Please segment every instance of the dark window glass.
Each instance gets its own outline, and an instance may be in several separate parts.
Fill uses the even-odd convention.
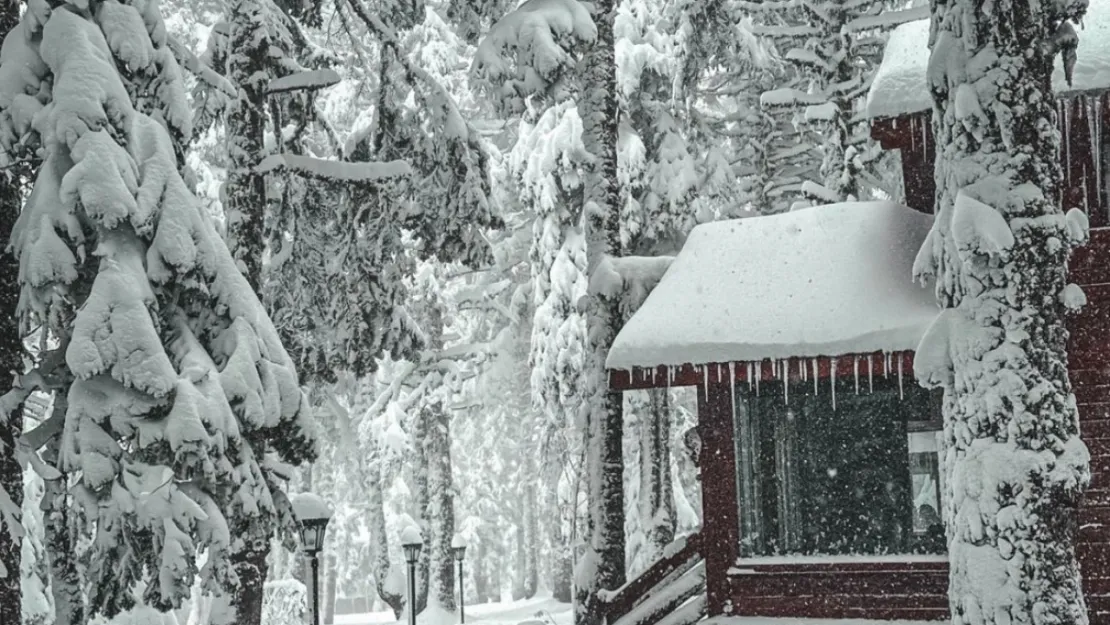
[[[854,380],[838,382],[835,398],[828,379],[821,381],[816,392],[812,381],[792,385],[787,394],[781,385],[763,384],[759,394],[745,386],[737,389],[736,427],[742,554],[746,556],[782,554],[883,554],[944,552],[944,532],[940,523],[939,422],[939,397],[907,381],[901,388],[897,381],[883,378],[856,391]]]

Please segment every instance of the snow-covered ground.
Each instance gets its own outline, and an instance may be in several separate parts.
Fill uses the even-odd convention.
[[[558,602],[549,597],[519,601],[466,606],[465,613],[468,625],[516,625],[528,621],[541,621],[548,625],[569,625],[572,621],[571,605]],[[361,614],[335,615],[335,625],[376,625],[396,622],[391,611]]]
[[[560,603],[548,597],[514,602],[466,606],[467,625],[518,625],[522,623],[539,621],[547,625],[570,625],[573,619],[570,604]],[[791,618],[731,617],[713,619],[711,625],[936,625],[938,622],[906,621],[883,621],[852,619],[799,619]],[[391,612],[377,612],[364,614],[336,615],[335,625],[382,625],[396,622]]]

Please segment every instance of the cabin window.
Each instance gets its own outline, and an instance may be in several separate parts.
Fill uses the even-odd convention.
[[[820,381],[816,392],[812,381],[793,384],[787,390],[776,384],[764,385],[760,392],[744,387],[738,389],[735,415],[741,531],[741,554],[745,557],[792,554],[814,555],[940,553],[944,551],[944,531],[940,520],[942,488],[940,470],[940,397],[909,382],[900,387],[896,379],[864,381],[857,395],[854,380],[838,381],[835,396],[828,379]]]

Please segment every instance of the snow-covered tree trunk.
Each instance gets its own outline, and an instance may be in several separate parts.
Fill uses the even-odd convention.
[[[19,623],[21,616],[20,563],[21,547],[21,533],[15,516],[10,517],[13,526],[8,526],[5,513],[13,513],[21,508],[23,496],[23,483],[22,468],[14,455],[14,441],[21,434],[23,425],[23,405],[19,403],[7,414],[0,414],[0,494],[6,494],[10,502],[10,510],[4,503],[0,503],[0,623]],[[0,397],[11,391],[15,373],[23,371],[21,335],[18,322],[17,307],[19,296],[18,261],[6,251],[0,250]],[[6,246],[19,211],[20,196],[16,178],[10,174],[0,174],[0,246]],[[8,2],[0,6],[0,31],[10,30],[7,17]]]
[[[228,176],[225,186],[224,206],[227,214],[229,246],[241,270],[256,293],[260,293],[264,237],[264,223],[266,200],[264,176],[255,170],[264,153],[264,138],[266,126],[266,88],[269,77],[268,58],[270,39],[264,23],[264,12],[260,0],[235,0],[230,7],[231,30],[228,60],[228,79],[239,88],[239,97],[230,103],[227,118],[228,152]]]
[[[530,599],[536,595],[538,582],[538,540],[536,488],[527,480],[522,490],[522,541],[523,549],[522,590],[523,598]]]
[[[559,494],[559,486],[564,462],[557,462],[558,468],[548,470],[549,476],[546,481],[544,497],[544,524],[549,542],[551,575],[550,583],[553,596],[557,601],[568,603],[572,601],[573,553],[567,523],[568,516],[573,518],[573,514],[569,514]]]
[[[405,590],[403,585],[393,584],[392,580],[400,578],[404,573],[398,574],[391,569],[391,563],[384,505],[381,450],[374,448],[370,452],[367,463],[370,480],[366,490],[368,501],[368,528],[370,536],[371,565],[377,594],[386,605],[393,611],[395,616],[399,618],[404,607],[405,599]]]
[[[430,534],[425,534],[426,548],[428,555],[428,596],[438,607],[453,612],[457,604],[455,592],[456,567],[451,546],[455,531],[454,514],[454,488],[451,468],[449,415],[442,399],[438,398],[426,408],[428,429],[423,443],[428,465],[428,484],[429,502],[424,511],[424,525],[430,529]]]
[[[23,482],[22,469],[14,454],[14,440],[21,434],[23,426],[23,407],[21,403],[13,406],[9,414],[0,414],[0,495],[6,494],[10,502],[10,510],[0,503],[0,623],[19,623],[22,617],[21,568],[22,545],[20,528],[15,526],[16,512],[22,508]],[[19,170],[10,168],[0,174],[0,397],[12,390],[14,375],[23,371],[21,334],[18,321],[18,304],[20,287],[18,281],[18,260],[6,250],[21,206]],[[19,0],[3,0],[0,4],[0,35],[5,36],[18,26],[20,6]],[[8,518],[13,521],[10,528],[3,518]]]
[[[938,146],[936,223],[914,266],[918,275],[934,275],[943,312],[921,342],[915,366],[918,380],[944,387],[946,519],[948,525],[951,612],[954,625],[1048,624],[1081,625],[1088,623],[1076,558],[1077,506],[1089,480],[1088,453],[1078,434],[1078,416],[1067,373],[1065,310],[1082,304],[1082,292],[1065,281],[1069,249],[1086,238],[1087,219],[1075,209],[1065,217],[1057,203],[1060,181],[1059,138],[1051,77],[1055,53],[1074,54],[1077,38],[1069,20],[1079,20],[1087,7],[1087,0],[1012,0],[1000,3],[952,0],[933,3],[929,85],[934,98],[934,122]]]
[[[599,590],[617,588],[625,582],[625,551],[623,473],[623,397],[609,389],[605,363],[608,352],[621,320],[620,297],[611,284],[611,257],[620,254],[620,210],[617,168],[618,113],[614,31],[616,0],[600,0],[594,3],[593,19],[597,30],[597,37],[584,56],[582,64],[582,92],[579,107],[583,128],[583,145],[593,158],[588,166],[584,186],[588,271],[591,289],[588,320],[588,352],[586,356],[586,408],[585,443],[587,448],[588,510],[587,526],[588,542],[585,554],[578,564],[575,625],[596,625],[604,619]]]
[[[433,414],[427,407],[423,407],[414,414],[410,437],[415,447],[414,461],[411,468],[413,485],[412,489],[415,512],[414,516],[419,522],[425,548],[421,549],[416,566],[416,591],[415,606],[406,606],[419,614],[426,608],[429,594],[430,554],[431,527],[428,513],[431,502],[430,486],[429,482],[431,459],[428,455],[425,443],[433,426]]]
[[[60,478],[45,481],[45,488],[41,506],[44,524],[44,545],[49,561],[50,585],[55,611],[54,625],[85,625],[87,613],[82,586],[82,577],[78,569],[77,544],[72,517],[74,509],[69,493],[67,476],[63,473]],[[52,466],[59,466],[61,440],[56,436],[46,444],[42,455],[44,460]],[[55,399],[54,410],[55,415],[65,415],[67,403],[64,396],[59,394]]]
[[[474,552],[472,556],[468,557],[470,571],[474,579],[475,592],[474,603],[485,603],[489,594],[489,587],[488,582],[489,578],[487,574],[489,555],[489,548],[485,538],[479,535],[479,540],[474,548]]]
[[[228,144],[228,171],[224,189],[224,204],[228,225],[228,246],[241,271],[255,293],[261,295],[266,197],[264,177],[255,169],[264,153],[264,136],[266,125],[266,88],[269,77],[268,58],[271,42],[266,28],[261,0],[235,0],[229,7],[230,32],[227,77],[239,90],[238,97],[229,104],[226,121]],[[232,521],[233,535],[239,538],[233,544],[231,558],[239,585],[230,597],[236,625],[261,625],[265,581],[268,574],[268,556],[272,528],[266,527],[262,519],[254,515],[244,515]],[[260,456],[265,450],[264,441],[248,437],[248,441]]]
[[[671,435],[671,408],[668,388],[649,391],[649,406],[640,426],[640,484],[639,501],[640,525],[644,533],[645,562],[653,562],[661,556],[664,548],[675,539],[676,514],[671,471],[670,439]]]
[[[321,599],[322,605],[321,604],[322,620],[324,625],[333,625],[335,618],[335,611],[337,594],[338,576],[339,572],[338,567],[338,558],[334,553],[326,556],[324,563],[325,575],[324,592]]]

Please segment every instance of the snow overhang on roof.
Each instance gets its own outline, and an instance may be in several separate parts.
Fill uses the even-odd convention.
[[[696,227],[661,281],[616,337],[606,362],[609,369],[717,363],[913,350],[938,312],[931,285],[917,285],[910,278],[914,259],[932,224],[932,217],[887,201],[827,205],[779,215],[709,223]]]
[[[867,115],[871,118],[896,117],[928,110],[933,106],[926,85],[926,74],[929,56],[929,20],[920,20],[900,25],[890,35],[882,62],[872,84],[867,100]],[[1078,27],[1079,43],[1072,85],[1066,84],[1061,61],[1057,57],[1053,77],[1053,87],[1058,96],[1065,97],[1084,92],[1096,92],[1110,90],[1110,0],[1092,0],[1082,25]]]

